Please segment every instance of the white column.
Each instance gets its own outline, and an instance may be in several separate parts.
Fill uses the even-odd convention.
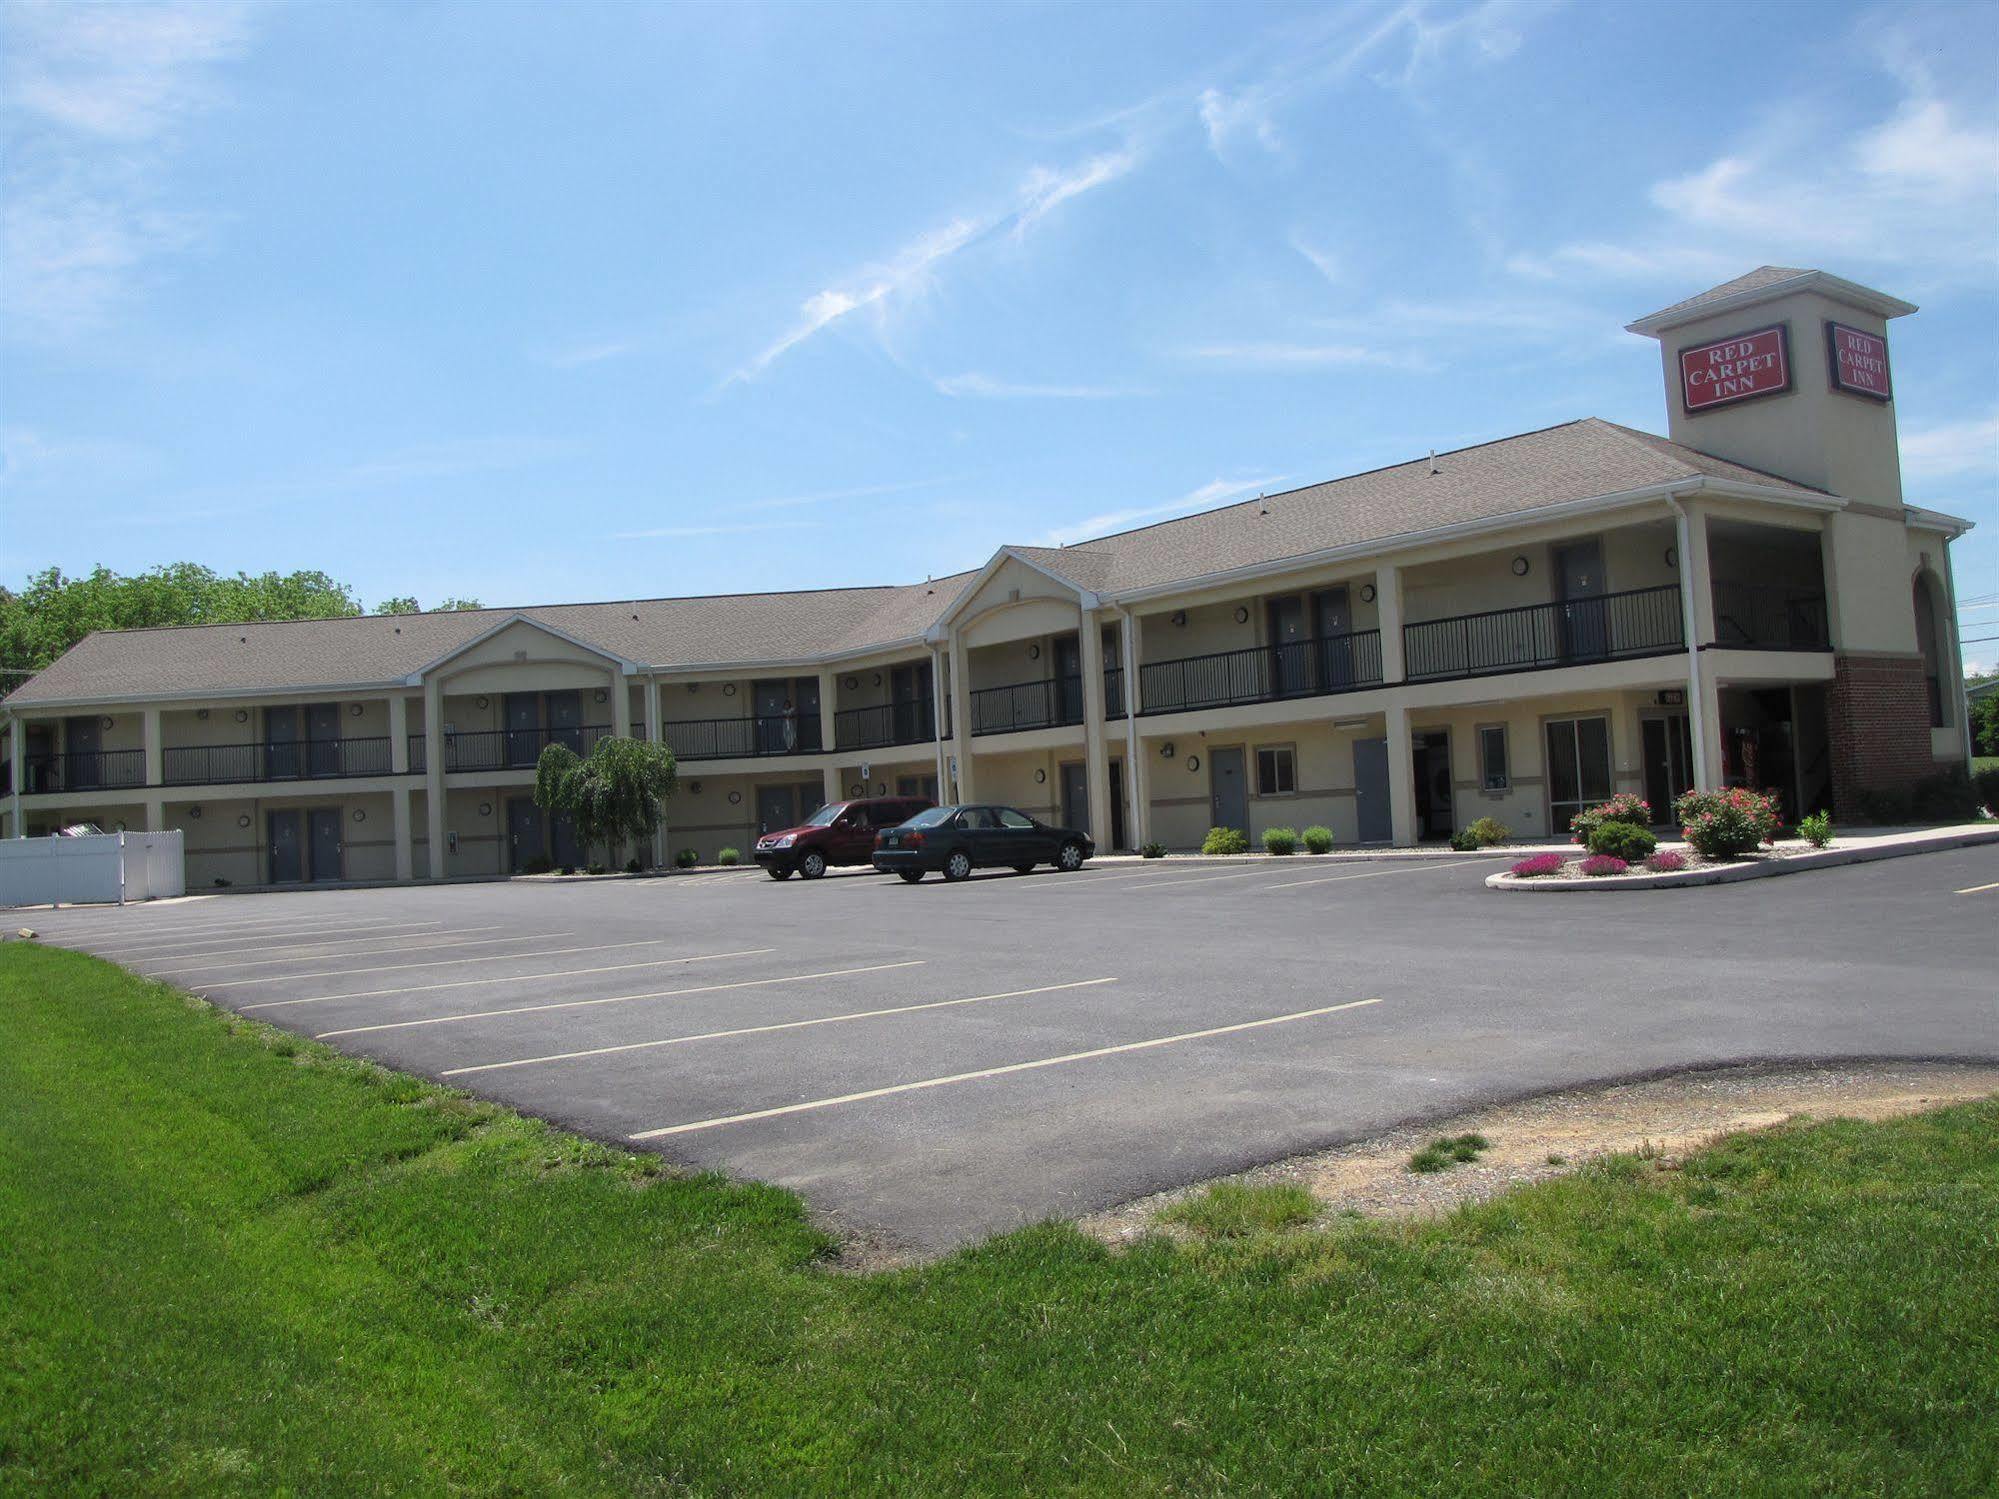
[[[955,628],[950,636],[951,694],[954,752],[957,765],[957,787],[950,797],[962,803],[975,800],[969,683],[968,651],[961,635]],[[940,784],[940,799],[946,799],[946,794]]]
[[[408,744],[408,697],[399,694],[389,697],[387,704],[388,732],[391,740],[391,774],[406,775],[410,771]]]
[[[611,675],[610,700],[612,711],[612,732],[615,737],[625,738],[631,736],[630,685],[621,668],[612,668]]]
[[[391,791],[395,878],[399,881],[408,882],[414,877],[411,801],[412,789],[406,780],[398,783]]]
[[[1133,611],[1124,608],[1121,612],[1121,644],[1124,669],[1125,725],[1126,749],[1124,775],[1127,803],[1127,834],[1133,849],[1142,848],[1149,839],[1146,814],[1149,804],[1145,788],[1147,771],[1136,719],[1141,706],[1140,661],[1140,627],[1138,617]]]
[[[9,735],[11,771],[9,808],[11,821],[10,832],[13,837],[20,838],[25,836],[22,808],[22,791],[27,772],[24,755],[24,723],[18,716],[11,716],[9,722]]]
[[[936,777],[939,801],[948,800],[950,795],[947,776],[944,723],[949,710],[943,653],[934,644],[931,648],[931,688]]]
[[[1109,787],[1104,664],[1100,624],[1089,611],[1080,611],[1079,637],[1082,675],[1089,833],[1100,852],[1111,852],[1113,824]]]
[[[1407,707],[1395,702],[1385,710],[1385,730],[1391,814],[1391,842],[1397,847],[1412,846],[1417,842],[1415,819],[1416,810],[1412,739]]]
[[[142,725],[144,756],[144,784],[149,787],[158,787],[164,784],[163,767],[162,710],[156,707],[142,709]],[[157,825],[149,821],[147,830],[156,830]]]
[[[432,676],[424,685],[425,715],[425,769],[428,878],[441,880],[446,873],[445,822],[445,756],[443,726],[444,706],[440,680]]]
[[[149,831],[165,831],[164,801],[160,798],[148,798],[144,804],[144,830]]]
[[[1403,602],[1400,567],[1384,566],[1376,570],[1375,581],[1383,681],[1390,684],[1402,681],[1405,675]]]
[[[663,743],[663,732],[659,684],[656,675],[649,675],[645,680],[643,697],[645,724],[648,741],[655,745]],[[653,837],[652,864],[654,868],[667,868],[667,851],[669,840],[666,809],[663,805],[660,824]]]
[[[837,708],[838,674],[830,669],[818,672],[818,692],[821,753],[831,755],[837,750]],[[822,767],[822,800],[828,804],[841,800],[844,794],[840,769],[837,764],[829,763]],[[872,795],[872,789],[864,785],[862,795]]]
[[[1706,514],[1691,501],[1677,501],[1674,506],[1683,606],[1683,628],[1687,635],[1689,729],[1694,758],[1692,770],[1696,788],[1713,789],[1721,785],[1723,770],[1722,727],[1717,683],[1707,650],[1715,642],[1715,617]]]

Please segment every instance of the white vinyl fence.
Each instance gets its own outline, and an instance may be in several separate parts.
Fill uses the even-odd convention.
[[[126,832],[75,837],[49,837],[0,840],[0,906],[70,903],[119,903],[184,895],[184,855],[180,830],[153,832]]]

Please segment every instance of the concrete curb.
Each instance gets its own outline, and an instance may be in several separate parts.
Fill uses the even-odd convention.
[[[1794,854],[1783,859],[1692,870],[1619,877],[1516,877],[1504,871],[1486,877],[1486,888],[1507,893],[1549,893],[1637,891],[1676,887],[1715,885],[1808,872],[1817,869],[1885,860],[1999,842],[1999,827],[1972,829],[1953,829],[1933,835],[1917,835],[1891,842]]]

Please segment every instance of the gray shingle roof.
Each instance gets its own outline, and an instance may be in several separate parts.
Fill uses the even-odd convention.
[[[9,697],[9,707],[81,699],[109,700],[241,691],[346,688],[399,681],[518,613],[641,665],[670,669],[753,662],[785,663],[894,645],[921,637],[976,575],[968,572],[910,585],[106,632],[91,635]],[[1091,592],[1116,595],[1349,546],[1364,546],[1439,528],[1701,476],[1817,494],[1816,490],[1612,423],[1586,419],[1059,548],[1021,547],[1012,549]]]
[[[1809,269],[1766,265],[1636,320],[1640,324],[1653,324],[1661,320],[1685,317],[1689,319],[1707,305],[1724,301],[1739,295],[1760,290],[1813,274]]]

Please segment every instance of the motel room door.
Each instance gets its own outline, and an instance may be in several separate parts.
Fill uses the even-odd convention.
[[[1357,739],[1353,745],[1358,841],[1362,843],[1388,843],[1393,837],[1387,746],[1386,738]]]
[[[1211,750],[1209,756],[1212,825],[1236,829],[1247,836],[1249,828],[1244,758],[1244,751],[1239,747]]]
[[[507,801],[507,835],[508,871],[517,874],[523,872],[526,863],[545,854],[541,810],[529,797],[514,797]]]
[[[296,809],[270,811],[267,815],[267,829],[270,884],[285,884],[301,882],[305,877],[305,864],[301,833],[301,819]]]
[[[1601,546],[1593,539],[1559,547],[1555,551],[1555,567],[1561,605],[1559,620],[1562,659],[1594,660],[1609,655],[1610,641]]]
[[[312,808],[308,814],[310,845],[310,878],[313,882],[343,879],[344,859],[344,840],[341,808],[326,808]]]

